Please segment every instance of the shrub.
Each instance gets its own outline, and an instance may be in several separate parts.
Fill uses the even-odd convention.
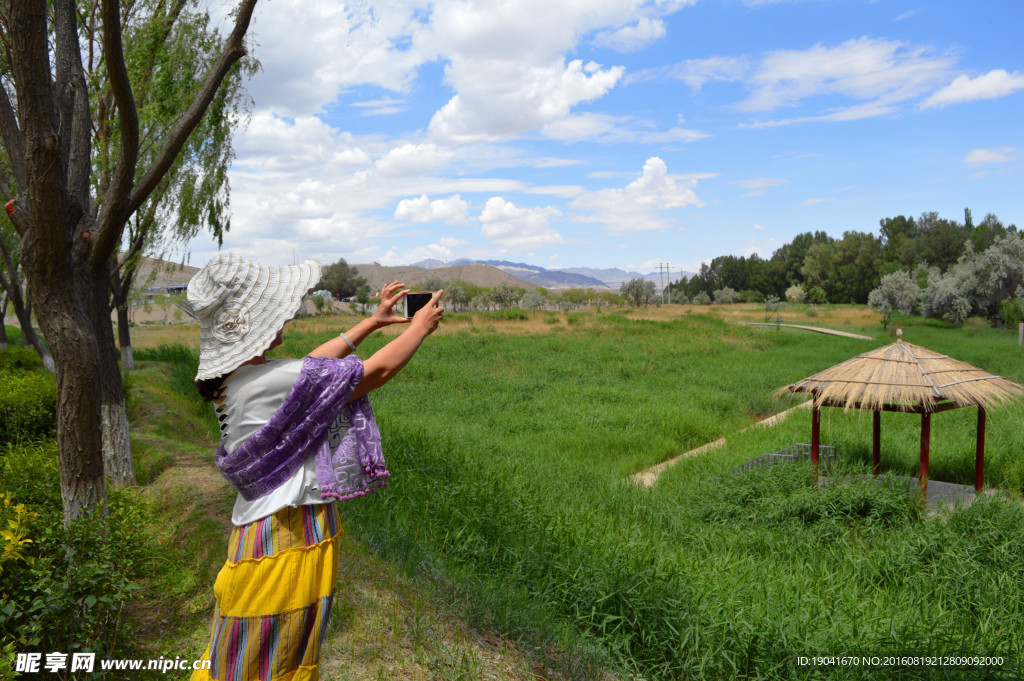
[[[52,375],[41,373],[0,373],[0,443],[24,440],[32,440],[53,435],[55,431],[56,403],[56,386],[55,379]]]
[[[27,347],[9,346],[4,350],[0,350],[0,373],[6,373],[24,371],[43,371],[43,364],[37,353]]]
[[[804,303],[807,297],[806,293],[802,285],[796,284],[786,289],[785,296],[786,301],[792,303],[797,304]]]
[[[746,303],[760,303],[765,302],[765,297],[763,293],[757,290],[751,289],[740,291],[740,299]]]
[[[723,287],[723,288],[715,290],[713,294],[715,304],[732,304],[740,301],[740,294],[730,287]]]
[[[101,653],[108,656],[123,650],[128,637],[121,613],[138,588],[131,580],[149,560],[151,540],[140,530],[146,510],[128,489],[110,492],[108,517],[87,517],[65,530],[62,523],[62,508],[55,442],[51,441],[6,447],[0,469],[0,487],[10,491],[0,505],[0,520],[11,533],[0,539],[0,563],[4,586],[0,599],[0,646],[14,642],[14,649]]]
[[[1004,322],[1007,328],[1016,329],[1018,325],[1024,318],[1024,301],[1017,297],[1010,297],[1001,302],[1000,307],[1000,312],[1004,318]]]
[[[696,305],[707,305],[711,304],[711,299],[709,295],[705,292],[701,291],[694,296],[691,302]]]

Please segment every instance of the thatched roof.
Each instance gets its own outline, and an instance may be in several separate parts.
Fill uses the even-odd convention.
[[[1023,386],[942,354],[905,342],[900,337],[897,342],[860,355],[779,390],[814,393],[816,405],[850,408],[879,409],[887,406],[908,411],[931,410],[940,402],[949,402],[957,406],[987,406],[1024,394]]]

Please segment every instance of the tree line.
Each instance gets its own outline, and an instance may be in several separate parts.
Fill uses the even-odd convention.
[[[755,253],[749,257],[725,255],[703,264],[697,274],[669,284],[671,302],[692,302],[715,301],[715,294],[729,288],[744,302],[761,302],[774,297],[793,302],[866,304],[872,291],[880,285],[883,276],[899,271],[945,274],[967,254],[982,254],[999,239],[1018,232],[1015,225],[1006,226],[991,212],[979,223],[974,223],[969,209],[965,209],[963,222],[942,218],[935,212],[926,212],[916,219],[902,215],[881,219],[878,234],[848,230],[838,240],[821,231],[801,233],[766,259]],[[917,284],[924,289],[926,280]]]

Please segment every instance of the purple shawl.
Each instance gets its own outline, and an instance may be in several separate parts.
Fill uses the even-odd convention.
[[[363,495],[387,484],[385,478],[389,477],[380,446],[380,435],[368,398],[364,396],[352,402],[347,401],[363,376],[363,364],[357,357],[350,355],[342,359],[305,357],[297,380],[281,406],[269,421],[233,452],[227,453],[219,443],[215,457],[216,463],[222,474],[249,501],[267,494],[287,480],[311,456],[315,456],[317,482],[323,499],[345,500]]]

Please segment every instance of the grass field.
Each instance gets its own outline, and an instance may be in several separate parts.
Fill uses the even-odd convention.
[[[792,330],[739,326],[732,321],[764,321],[757,306],[669,307],[644,311],[531,313],[519,318],[453,314],[400,376],[372,396],[393,481],[388,491],[344,505],[348,535],[413,579],[439,584],[451,603],[481,630],[492,628],[534,650],[534,656],[570,678],[591,679],[599,668],[646,679],[823,678],[1020,678],[1024,650],[1024,514],[1019,495],[986,497],[969,508],[929,515],[906,490],[870,485],[855,478],[819,491],[801,465],[715,478],[739,463],[809,438],[809,414],[801,411],[779,426],[736,433],[751,423],[798,402],[772,397],[777,388],[892,340],[873,314],[856,307],[794,308],[783,313],[784,321],[842,328],[875,337],[869,342]],[[903,319],[905,339],[1024,382],[1024,353],[1012,332]],[[974,410],[962,408],[933,418],[931,478],[966,483],[973,477]],[[989,413],[987,472],[989,485],[1019,482],[1024,452],[1021,435],[1024,412],[1019,404]],[[1001,655],[1001,665],[818,668],[798,664],[799,656],[850,655]],[[835,445],[844,471],[859,474],[870,457],[870,417],[825,410],[822,443]],[[883,420],[883,469],[903,474],[916,472],[919,419],[887,413]],[[300,356],[347,325],[344,317],[292,322],[279,356]],[[648,491],[625,482],[629,475],[724,435],[726,446],[675,465]],[[359,354],[365,357],[388,339],[382,335],[366,340]],[[136,348],[149,344],[144,328],[135,333]]]

